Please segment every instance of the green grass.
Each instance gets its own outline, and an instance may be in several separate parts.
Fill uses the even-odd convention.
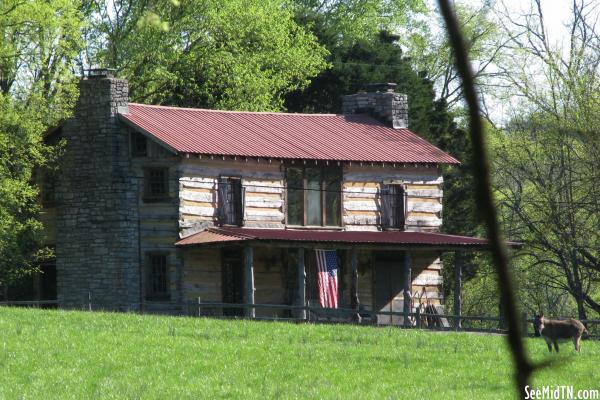
[[[94,313],[0,308],[0,398],[15,399],[107,399],[142,398],[146,399],[279,398],[384,399],[388,398],[501,399],[512,397],[510,358],[503,337],[462,333],[442,333],[399,329],[334,325],[301,325],[271,322],[233,321],[175,317],[142,316],[131,314]],[[576,356],[571,343],[562,345],[562,354],[549,356],[544,340],[528,339],[527,346],[534,359],[558,358],[563,361],[558,367],[540,372],[535,376],[534,385],[573,385],[576,389],[600,387],[600,342],[583,341],[581,354]]]

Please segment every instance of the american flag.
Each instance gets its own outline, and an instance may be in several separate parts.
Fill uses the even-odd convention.
[[[338,308],[338,290],[337,267],[337,254],[335,250],[316,250],[317,266],[317,286],[319,294],[319,300],[321,307],[334,308]]]

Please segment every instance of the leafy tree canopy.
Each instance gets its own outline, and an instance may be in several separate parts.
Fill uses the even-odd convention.
[[[81,48],[80,33],[82,22],[78,4],[69,0],[5,0],[0,3],[0,283],[4,283],[32,269],[37,261],[49,253],[42,250],[43,238],[41,225],[38,221],[38,190],[34,184],[33,174],[36,169],[51,165],[54,153],[42,143],[42,134],[46,128],[67,117],[77,97],[76,82],[71,72],[74,60]]]
[[[316,31],[322,36],[327,36],[327,49],[340,45],[348,45],[358,40],[371,39],[382,30],[393,32],[400,30],[409,31],[416,22],[415,16],[424,14],[428,11],[425,1],[421,0],[293,0],[297,7],[297,15],[299,19],[308,22],[318,19],[319,27]],[[402,38],[401,43],[406,44]]]
[[[327,53],[312,34],[294,21],[292,8],[277,0],[236,0],[230,1],[194,0],[182,2],[168,1],[125,1],[98,1],[93,3],[90,13],[96,17],[94,38],[101,42],[90,50],[92,61],[118,69],[120,77],[129,79],[132,99],[136,101],[159,104],[241,110],[280,110],[286,92],[307,86],[311,78],[328,66],[324,59]]]

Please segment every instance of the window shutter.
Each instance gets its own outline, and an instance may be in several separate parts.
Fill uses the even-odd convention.
[[[380,197],[381,211],[380,209],[381,217],[381,222],[382,228],[389,228],[393,226],[393,217],[392,213],[393,207],[393,200],[392,191],[390,185],[383,184],[380,193]]]
[[[402,213],[399,217],[398,222],[398,228],[402,230],[405,230],[405,225],[408,211],[407,202],[407,190],[406,185],[400,185],[397,187],[400,192],[397,198],[402,201],[402,208],[401,206]]]
[[[240,227],[244,224],[245,216],[245,205],[246,189],[247,188],[240,184],[241,188],[240,193],[240,207],[238,219]]]
[[[217,214],[219,224],[223,225],[222,224],[226,223],[226,211],[228,196],[228,178],[220,177],[218,184],[218,197],[217,201],[218,207]]]
[[[237,185],[238,181],[233,179],[229,178],[226,183],[226,188],[227,195],[226,199],[224,223],[230,225],[236,224],[237,216],[236,214],[237,210],[236,195],[238,192],[238,187]]]

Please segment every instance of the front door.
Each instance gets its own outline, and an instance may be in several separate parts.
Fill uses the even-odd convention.
[[[375,253],[374,288],[375,310],[390,312],[403,312],[403,268],[404,256],[403,252],[382,252],[380,253]],[[391,324],[398,325],[402,324],[403,320],[402,316],[377,315],[377,323],[387,325]]]
[[[244,303],[244,298],[243,290],[244,288],[243,263],[242,250],[238,248],[224,248],[222,254],[222,298],[224,303]],[[239,308],[223,308],[223,314],[227,316],[243,316],[243,309]]]

